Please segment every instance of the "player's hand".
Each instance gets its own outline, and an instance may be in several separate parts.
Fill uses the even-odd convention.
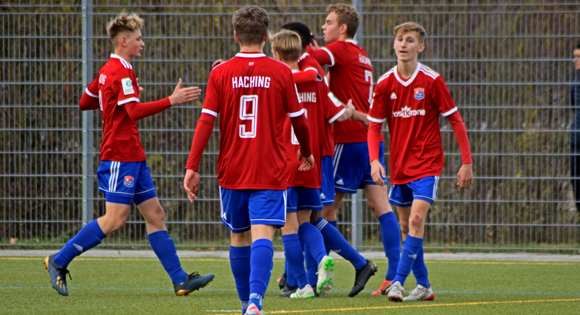
[[[212,65],[212,69],[219,65],[221,65],[219,64],[226,62],[222,59],[219,59],[215,61]]]
[[[197,100],[201,94],[201,90],[197,87],[182,88],[182,79],[180,78],[178,83],[174,90],[173,94],[169,98],[171,105],[177,105],[186,103],[192,101]]]
[[[308,45],[311,47],[309,48],[312,48],[314,50],[320,49],[320,47],[316,39],[313,39],[312,43]]]
[[[385,184],[383,180],[383,177],[387,177],[386,176],[385,170],[381,164],[378,160],[373,160],[371,163],[371,175],[373,180],[377,185],[384,186]]]
[[[137,83],[139,90],[140,93],[144,91],[144,87],[143,89],[141,86],[139,86],[138,82],[139,84],[139,78],[136,78],[137,82]]]
[[[349,114],[348,113],[349,119],[352,119],[354,117],[356,110],[356,109],[353,104],[352,99],[349,99],[349,100],[345,106],[346,110]]]
[[[308,171],[312,169],[314,165],[315,162],[312,153],[309,157],[305,158],[304,157],[304,161],[300,166],[298,170],[301,171]],[[298,159],[300,162],[303,158],[303,157],[300,151],[298,151]]]
[[[188,169],[187,169],[183,184],[185,190],[186,190],[188,198],[192,204],[194,200],[198,200],[196,195],[200,181],[200,177],[198,173],[198,172]]]
[[[469,186],[473,183],[473,176],[472,163],[468,163],[470,164],[463,164],[458,173],[457,178],[458,176],[457,184],[461,190],[462,189],[466,188]]]

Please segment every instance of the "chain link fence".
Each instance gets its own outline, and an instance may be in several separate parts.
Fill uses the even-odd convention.
[[[580,237],[579,217],[570,182],[569,126],[575,109],[570,104],[570,88],[575,75],[571,54],[580,40],[580,2],[567,1],[354,1],[363,19],[356,39],[367,51],[374,67],[374,81],[396,64],[392,31],[397,24],[413,20],[427,28],[426,48],[419,61],[438,71],[445,79],[467,126],[474,162],[474,187],[462,192],[455,187],[455,178],[461,164],[460,153],[448,121],[440,120],[446,160],[436,202],[428,215],[425,242],[426,248],[460,250],[510,250],[563,251],[578,250]],[[97,192],[96,171],[98,166],[102,124],[99,112],[81,113],[77,105],[85,87],[114,50],[106,32],[106,23],[119,12],[137,12],[145,19],[143,56],[132,62],[141,86],[145,88],[141,101],[153,101],[169,95],[180,77],[186,85],[205,87],[213,60],[232,57],[239,49],[232,37],[231,14],[245,4],[256,4],[269,11],[272,31],[276,33],[285,22],[301,21],[309,25],[317,37],[321,37],[326,7],[332,1],[224,1],[217,4],[212,1],[19,1],[5,0],[0,5],[0,247],[38,248],[62,245],[86,223],[105,214],[104,196]],[[165,214],[169,232],[179,248],[198,249],[226,248],[230,233],[220,220],[218,186],[215,172],[219,135],[217,124],[201,162],[200,200],[190,205],[181,187],[185,164],[204,98],[197,102],[172,108],[139,122],[141,138]],[[382,249],[379,227],[361,194],[344,202],[339,212],[339,229],[361,249]],[[148,247],[144,221],[135,207],[125,228],[106,238],[101,247]],[[280,237],[274,245],[281,247]]]

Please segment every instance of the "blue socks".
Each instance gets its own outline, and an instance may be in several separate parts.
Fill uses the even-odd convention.
[[[250,265],[252,248],[251,246],[239,247],[230,246],[230,263],[233,275],[235,280],[237,292],[242,305],[242,313],[245,313],[248,306],[250,293],[250,277],[251,263]]]
[[[416,238],[408,235],[404,243],[401,258],[398,266],[397,273],[394,279],[393,278],[393,283],[399,281],[403,287],[405,281],[409,274],[422,247],[423,238]]]
[[[262,307],[262,300],[268,285],[270,279],[273,266],[273,245],[271,241],[267,239],[259,239],[254,241],[252,245],[250,263],[251,267],[250,280],[250,295],[249,304],[254,303],[261,311]]]
[[[173,282],[179,284],[183,283],[187,278],[187,273],[182,269],[179,258],[177,255],[175,246],[167,231],[158,231],[148,235],[149,241],[153,250]]]
[[[316,261],[312,256],[310,253],[310,249],[308,243],[304,243],[304,251],[306,267],[306,274],[308,282],[315,289],[317,284],[318,278],[317,274],[318,270],[318,265]]]
[[[98,224],[97,220],[94,220],[86,225],[71,239],[64,246],[56,255],[54,259],[55,264],[65,267],[69,265],[74,258],[84,252],[98,245],[106,236],[103,232]]]
[[[328,223],[332,225],[336,230],[337,228],[337,221],[327,221]]]
[[[287,235],[283,235],[282,238],[285,254],[285,260],[288,266],[288,278],[292,277],[297,283],[299,288],[303,288],[308,283],[307,281],[306,274],[304,268],[304,255],[302,247],[299,238],[298,234],[289,234]]]
[[[386,256],[388,259],[388,268],[385,279],[390,281],[394,279],[397,273],[397,270],[400,258],[401,236],[400,228],[395,215],[393,212],[389,212],[382,215],[378,218],[381,226],[381,233],[383,245]]]
[[[416,279],[417,283],[425,287],[425,288],[429,288],[430,286],[428,278],[428,273],[427,268],[424,261],[424,251],[422,246],[413,265],[412,270],[413,273]]]
[[[341,233],[329,222],[320,217],[316,222],[316,226],[320,231],[324,238],[325,243],[328,244],[329,248],[333,250],[338,254],[347,260],[351,262],[356,270],[360,269],[366,266],[367,263],[365,258],[360,255],[345,239]]]
[[[300,237],[304,242],[308,244],[308,248],[310,249],[310,253],[315,260],[318,266],[322,260],[327,254],[325,249],[323,236],[322,236],[320,231],[309,222],[306,222],[300,225],[298,233]]]

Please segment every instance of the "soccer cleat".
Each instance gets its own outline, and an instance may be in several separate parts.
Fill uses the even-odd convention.
[[[356,270],[355,283],[348,295],[349,297],[353,297],[357,295],[361,291],[364,289],[366,284],[372,275],[373,275],[377,272],[378,268],[376,264],[372,261],[368,260],[366,266],[360,269]]]
[[[314,292],[310,284],[306,284],[304,288],[297,290],[289,296],[291,297],[289,298],[314,298],[315,296]]]
[[[64,296],[68,296],[68,288],[66,282],[66,275],[68,274],[70,279],[72,280],[69,272],[66,267],[59,266],[54,263],[54,257],[57,255],[55,254],[45,257],[43,262],[50,275],[50,279],[52,286],[60,295]]]
[[[284,288],[287,280],[287,275],[284,273],[281,277],[277,279],[277,282],[280,289],[281,291]]]
[[[204,287],[211,282],[214,278],[214,274],[210,274],[202,276],[197,272],[192,272],[194,273],[189,274],[187,278],[183,283],[179,284],[173,283],[174,288],[176,296],[186,296],[192,292],[199,289]]]
[[[263,314],[261,310],[253,303],[249,305],[244,315],[261,315]]]
[[[289,283],[286,283],[282,291],[279,295],[281,297],[289,297],[299,288],[297,287],[292,287],[287,284]]]
[[[403,301],[407,302],[418,301],[433,301],[435,298],[434,292],[433,292],[432,288],[425,288],[425,287],[421,285],[417,285],[417,287],[411,291],[410,292],[408,296],[403,298]]]
[[[403,302],[404,300],[403,295],[404,289],[399,281],[397,281],[391,285],[387,296],[388,296],[389,301],[394,302]]]
[[[328,291],[330,291],[333,285],[333,277],[334,263],[335,265],[334,259],[328,256],[324,256],[320,263],[318,267],[318,272],[317,291],[320,295],[325,296]]]
[[[388,294],[389,287],[392,283],[392,281],[386,280],[384,280],[380,287],[375,291],[370,294],[374,296],[379,295],[384,295]]]

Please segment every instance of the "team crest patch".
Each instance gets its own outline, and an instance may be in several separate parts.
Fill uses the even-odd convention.
[[[422,100],[424,97],[424,88],[415,88],[414,91],[414,98],[418,100]]]
[[[130,176],[125,176],[124,179],[124,185],[127,187],[133,187],[134,185],[134,177]]]

